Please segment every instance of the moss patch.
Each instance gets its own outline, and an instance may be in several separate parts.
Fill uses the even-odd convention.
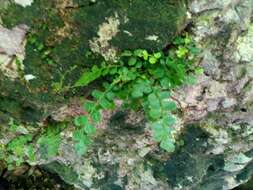
[[[157,1],[145,0],[135,1],[127,0],[100,0],[93,3],[90,1],[70,0],[66,1],[56,0],[34,0],[31,6],[23,7],[17,4],[12,3],[8,7],[0,12],[0,16],[5,27],[11,28],[19,24],[27,24],[30,28],[26,48],[26,59],[23,61],[24,69],[22,76],[29,75],[36,77],[28,82],[22,79],[11,83],[7,78],[1,78],[1,89],[0,98],[4,99],[3,102],[17,102],[15,109],[17,113],[13,113],[12,109],[7,107],[1,107],[0,111],[6,112],[17,119],[26,118],[30,112],[38,113],[38,115],[29,120],[38,121],[50,114],[50,110],[56,105],[66,102],[70,97],[78,95],[76,91],[68,89],[79,78],[83,71],[95,64],[100,64],[103,59],[101,55],[112,57],[116,56],[116,52],[126,49],[143,48],[151,50],[160,49],[164,47],[173,37],[184,21],[186,11],[185,0],[161,0]],[[90,53],[91,45],[93,41],[99,49],[98,54]],[[116,24],[114,30],[110,25]]]

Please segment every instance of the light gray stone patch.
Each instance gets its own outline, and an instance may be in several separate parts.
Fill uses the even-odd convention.
[[[159,36],[155,35],[150,35],[145,38],[146,40],[155,41],[159,41]]]
[[[0,52],[1,54],[5,54],[9,56],[17,55],[18,54],[22,54],[24,51],[24,46],[23,46],[25,38],[26,32],[28,31],[28,27],[25,25],[20,25],[18,26],[17,26],[12,29],[8,29],[1,26],[0,27]]]
[[[33,0],[14,0],[14,2],[24,7],[29,6],[31,6],[33,2]]]
[[[250,25],[246,34],[246,35],[239,37],[237,41],[237,48],[238,54],[236,55],[237,61],[241,61],[248,62],[252,64],[253,64],[253,31],[253,25]]]
[[[120,21],[117,13],[116,12],[113,16],[106,18],[106,22],[102,23],[99,27],[98,34],[97,32],[98,37],[94,37],[93,39],[89,41],[90,47],[93,52],[99,53],[104,56],[105,59],[108,60],[115,60],[117,52],[117,51],[115,48],[115,47],[110,46],[110,40],[112,40],[114,36],[116,36],[119,31],[119,29]]]
[[[18,71],[24,69],[22,62],[24,60],[25,54],[25,44],[26,40],[25,39],[28,28],[26,25],[19,25],[11,29],[4,28],[4,27],[0,25],[0,69],[3,73],[3,74],[11,79],[15,79],[19,77],[19,75]]]
[[[211,50],[205,50],[205,52],[203,54],[203,59],[201,63],[201,66],[203,66],[204,70],[207,75],[211,75],[213,77],[217,79],[220,78],[221,73],[220,72],[220,68],[219,70],[220,63],[216,58],[210,51]]]
[[[190,10],[194,13],[199,13],[205,11],[217,9],[221,9],[220,10],[224,7],[230,4],[228,3],[231,3],[231,0],[195,0],[191,3]]]

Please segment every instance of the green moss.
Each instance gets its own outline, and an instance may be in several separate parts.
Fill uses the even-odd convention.
[[[97,35],[98,26],[107,21],[104,19],[116,15],[120,22],[119,31],[115,37],[111,40],[111,45],[123,50],[124,49],[134,49],[138,48],[153,49],[160,49],[170,42],[170,41],[183,23],[186,15],[186,8],[184,0],[173,0],[167,1],[163,0],[155,1],[149,0],[141,1],[119,0],[121,1],[111,0],[105,0],[101,1],[97,1],[93,6],[87,6],[75,12],[75,23],[79,25],[81,29],[81,36],[85,36],[89,39]],[[158,41],[147,40],[148,36],[158,36]],[[84,5],[82,2],[77,0],[79,6]]]
[[[185,2],[180,0],[178,1],[171,0],[167,1],[162,0],[158,1],[147,0],[145,1],[133,1],[132,3],[128,3],[123,10],[127,12],[122,14],[122,23],[123,23],[124,15],[127,15],[128,22],[125,23],[120,25],[120,31],[117,35],[112,41],[112,45],[126,49],[146,48],[152,50],[156,49],[160,49],[169,43],[178,31],[180,26],[182,26],[186,11]],[[147,38],[152,36],[157,37],[157,41],[149,40]],[[131,33],[132,35],[131,37],[127,32]]]
[[[23,64],[25,69],[23,75],[28,74],[33,74],[36,78],[28,82],[21,80],[11,81],[7,78],[1,78],[1,89],[4,89],[4,94],[0,92],[1,104],[1,110],[17,119],[17,120],[24,119],[24,121],[37,121],[49,114],[50,110],[49,107],[53,107],[54,105],[67,100],[69,98],[63,96],[65,92],[58,92],[62,89],[55,91],[54,84],[58,82],[62,83],[61,87],[72,85],[78,78],[84,67],[90,67],[92,63],[102,62],[100,56],[90,56],[88,60],[85,55],[88,50],[87,45],[78,34],[78,35],[59,37],[56,32],[64,26],[64,22],[55,6],[54,1],[40,0],[36,0],[31,6],[24,8],[16,4],[12,4],[5,10],[0,13],[4,26],[11,28],[19,24],[25,24],[30,27],[30,31],[26,47],[26,56]],[[78,67],[78,69],[73,69],[73,67]]]
[[[4,25],[8,27],[9,28],[11,28],[21,23],[24,23],[31,27],[35,28],[43,23],[47,25],[47,26],[54,25],[58,25],[58,26],[62,24],[61,20],[59,18],[57,10],[54,7],[54,1],[39,0],[35,0],[35,2],[30,6],[25,7],[25,8],[20,5],[14,3],[10,4],[6,10],[2,11],[0,15],[1,15]]]
[[[34,75],[36,78],[27,82],[20,80],[14,83],[5,78],[0,88],[5,90],[5,94],[0,93],[0,97],[6,99],[7,94],[11,100],[7,101],[17,101],[18,107],[14,108],[24,113],[13,113],[10,108],[0,108],[3,111],[17,116],[16,118],[23,118],[30,117],[30,112],[39,113],[34,118],[35,120],[43,117],[49,114],[50,109],[45,113],[43,108],[50,104],[52,108],[54,105],[68,100],[76,92],[70,91],[66,87],[73,85],[85,69],[102,62],[102,56],[94,54],[89,55],[89,43],[94,37],[98,37],[97,33],[101,24],[106,23],[108,18],[112,16],[117,16],[120,22],[119,31],[110,42],[110,46],[115,46],[117,50],[131,49],[135,48],[160,49],[173,37],[182,21],[184,20],[186,11],[185,4],[185,0],[170,0],[169,2],[164,0],[155,1],[149,0],[148,1],[104,0],[94,2],[75,0],[77,8],[69,9],[60,6],[56,6],[56,1],[40,0],[34,0],[33,4],[24,8],[18,4],[12,3],[5,9],[0,12],[0,16],[5,27],[11,28],[19,24],[25,24],[30,27],[26,49],[26,59],[23,61],[24,69],[23,75],[30,74]],[[158,42],[145,39],[145,38],[151,35],[156,35],[160,37]],[[128,35],[124,31],[130,32],[133,36]],[[16,96],[12,92],[17,92]],[[28,106],[29,111],[25,111]],[[66,28],[65,32],[61,33]]]

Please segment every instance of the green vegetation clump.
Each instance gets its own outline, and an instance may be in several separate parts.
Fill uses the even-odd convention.
[[[161,148],[170,152],[174,151],[176,140],[173,131],[176,120],[173,114],[178,109],[170,94],[173,90],[185,84],[193,84],[195,80],[195,75],[204,71],[194,64],[198,50],[190,36],[186,34],[175,39],[168,50],[155,52],[151,51],[162,46],[181,30],[186,14],[185,0],[158,1],[155,6],[150,6],[153,1],[118,1],[112,0],[100,1],[90,7],[88,1],[75,0],[78,9],[73,7],[65,10],[65,6],[56,8],[54,1],[38,0],[26,8],[16,4],[10,4],[6,10],[1,11],[0,15],[4,26],[11,29],[19,24],[27,24],[30,28],[27,38],[26,56],[23,62],[24,68],[21,75],[32,74],[37,78],[28,82],[20,80],[14,82],[4,79],[0,86],[5,92],[0,98],[0,114],[5,116],[7,122],[9,117],[13,117],[8,127],[0,130],[7,130],[11,134],[18,134],[18,137],[10,136],[10,142],[6,144],[0,144],[0,159],[5,160],[11,169],[13,165],[17,166],[26,160],[35,161],[38,154],[43,160],[57,155],[61,139],[60,132],[66,129],[66,125],[51,123],[38,129],[34,124],[28,131],[21,123],[35,123],[43,121],[50,113],[51,107],[68,102],[71,97],[82,96],[84,91],[88,91],[88,97],[83,106],[88,115],[79,115],[72,121],[75,128],[73,134],[74,148],[79,155],[85,154],[92,143],[92,139],[96,134],[96,127],[102,120],[102,110],[116,109],[115,100],[123,100],[122,109],[143,110],[153,133],[154,140],[159,143]],[[90,52],[89,41],[97,34],[99,26],[108,21],[104,18],[119,18],[120,25],[118,34],[109,42],[119,51],[126,49],[135,49],[130,51],[123,51],[116,62],[104,61],[102,56]],[[146,34],[155,35],[159,40],[146,40]],[[140,11],[144,6],[150,14]],[[89,95],[89,89],[97,88]],[[136,30],[141,25],[143,30]],[[130,21],[126,23],[126,15]],[[139,47],[148,49],[136,49]],[[171,26],[164,28],[160,26]]]
[[[26,127],[21,124],[19,124],[12,119],[10,119],[9,125],[7,131],[4,132],[8,134],[15,133],[19,135],[11,139],[6,145],[2,144],[0,146],[0,160],[5,160],[7,165],[10,170],[21,165],[22,163],[26,162],[30,162],[30,163],[34,162],[38,159],[37,156],[38,155],[43,159],[47,159],[54,156],[57,156],[61,140],[60,132],[67,128],[64,123],[51,123],[45,128],[40,129],[40,130],[35,132],[33,128],[34,126]]]
[[[80,88],[92,86],[95,81],[97,88],[93,90],[85,101],[83,108],[87,114],[76,116],[71,124],[75,126],[72,137],[76,153],[81,156],[85,154],[92,143],[93,138],[96,134],[96,128],[102,120],[102,116],[101,112],[104,110],[112,110],[117,107],[116,100],[122,100],[121,108],[136,111],[143,110],[147,121],[151,127],[153,138],[159,144],[161,148],[172,153],[175,149],[176,138],[173,132],[176,118],[173,116],[177,109],[177,105],[171,96],[172,91],[183,85],[193,84],[196,80],[195,75],[203,73],[203,69],[195,65],[196,61],[196,57],[199,52],[190,36],[186,34],[181,37],[177,37],[173,42],[168,50],[157,52],[149,52],[143,49],[137,49],[133,51],[124,51],[120,56],[116,62],[107,62],[105,61],[100,64],[96,64],[89,70],[85,70],[78,80],[71,86],[64,87],[63,90],[74,91]],[[6,145],[0,145],[0,159],[6,160],[7,164],[10,169],[14,166],[18,166],[26,160],[35,161],[36,155],[40,155],[40,158],[47,159],[58,154],[61,141],[61,133],[68,126],[64,123],[51,123],[45,128],[33,132],[18,124],[12,119],[9,124],[8,132],[16,132],[21,131],[20,135],[12,140]]]
[[[91,137],[95,134],[96,130],[95,126],[101,122],[101,111],[113,109],[116,107],[115,100],[123,100],[122,108],[134,110],[144,110],[146,118],[150,125],[153,133],[154,140],[159,143],[161,148],[172,153],[175,149],[175,138],[173,135],[173,126],[176,120],[172,113],[177,109],[176,104],[171,97],[171,92],[178,87],[187,84],[194,84],[195,80],[195,74],[201,74],[204,70],[194,64],[194,59],[199,52],[190,36],[186,34],[182,37],[177,37],[174,41],[171,48],[167,51],[150,53],[142,49],[137,49],[133,51],[124,51],[121,55],[117,62],[103,62],[100,66],[94,65],[91,70],[85,71],[78,81],[74,85],[74,87],[83,87],[88,85],[95,80],[104,79],[101,88],[93,90],[91,94],[92,98],[84,103],[83,108],[89,114],[76,117],[74,122],[77,128],[73,137],[76,144],[75,148],[78,154],[83,155],[86,151],[88,146],[91,142]]]

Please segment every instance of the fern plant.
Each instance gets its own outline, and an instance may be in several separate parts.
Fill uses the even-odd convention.
[[[92,91],[91,97],[85,101],[83,108],[88,114],[75,117],[73,122],[75,127],[72,137],[74,142],[74,147],[76,151],[80,156],[85,154],[92,142],[92,140],[96,133],[96,127],[102,120],[101,110],[113,110],[116,106],[114,101],[119,99],[123,102],[122,107],[126,109],[139,110],[143,110],[152,131],[153,139],[159,144],[161,148],[172,153],[175,149],[176,138],[173,133],[176,120],[177,119],[173,116],[178,107],[171,96],[171,92],[182,85],[189,84],[193,84],[196,80],[194,75],[203,74],[203,69],[194,64],[199,51],[190,37],[186,33],[184,36],[176,38],[168,51],[164,52],[148,52],[147,50],[139,49],[132,51],[124,51],[120,56],[117,62],[102,62],[99,66],[94,65],[91,70],[84,72],[72,87],[79,88],[90,85],[94,80],[104,81],[99,88]],[[40,152],[40,157],[46,159],[57,155],[61,140],[60,132],[66,128],[65,123],[59,123],[51,124],[41,131],[39,131],[35,134],[30,134],[23,126],[16,123],[11,119],[9,125],[10,132],[21,131],[21,135],[13,139],[6,145],[0,145],[0,158],[6,161],[10,170],[14,166],[18,166],[25,160],[36,161],[37,152]],[[65,88],[69,89],[69,86]]]
[[[35,133],[26,129],[23,125],[16,122],[11,118],[9,124],[8,130],[12,133],[17,131],[19,135],[10,140],[7,144],[0,144],[0,160],[5,160],[9,170],[21,165],[25,161],[29,160],[29,162],[33,162],[37,160],[39,155],[40,158],[45,159],[58,155],[58,150],[60,146],[61,140],[60,132],[64,130],[66,127],[65,123],[54,123],[48,125],[47,128],[40,130]]]
[[[101,110],[115,109],[115,100],[119,99],[123,101],[123,107],[129,109],[137,110],[141,109],[145,111],[146,118],[150,125],[152,130],[154,140],[159,143],[161,148],[169,152],[173,152],[175,148],[175,138],[173,135],[173,126],[176,120],[172,113],[177,109],[176,103],[171,98],[171,91],[184,84],[193,84],[195,81],[195,74],[199,74],[203,73],[203,69],[194,64],[194,59],[199,52],[190,36],[186,34],[184,36],[175,38],[171,48],[166,52],[159,52],[149,53],[147,50],[139,49],[132,51],[124,51],[116,63],[102,63],[99,67],[94,65],[90,71],[85,71],[80,78],[74,85],[74,87],[83,87],[88,85],[95,80],[103,78],[105,81],[100,89],[95,89],[91,94],[93,100],[87,100],[83,106],[88,115],[76,117],[74,122],[78,129],[74,133],[73,138],[76,143],[75,148],[78,154],[82,155],[87,151],[87,147],[91,142],[96,130],[95,126],[101,122]]]

